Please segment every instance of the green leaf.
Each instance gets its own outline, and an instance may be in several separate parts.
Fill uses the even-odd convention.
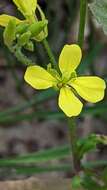
[[[52,148],[52,149],[40,151],[37,153],[28,154],[28,155],[19,156],[13,159],[0,159],[0,166],[2,167],[6,166],[4,167],[8,166],[7,167],[13,166],[19,164],[28,164],[32,163],[30,164],[34,163],[34,164],[38,163],[45,162],[56,159],[60,159],[65,157],[71,154],[70,149],[70,147],[68,146],[61,146],[63,147]]]
[[[7,116],[9,116],[9,115],[14,113],[18,113],[27,109],[33,106],[34,105],[42,103],[45,101],[50,100],[50,98],[54,97],[56,95],[56,91],[52,90],[53,89],[50,89],[43,91],[39,93],[38,94],[33,96],[30,101],[26,101],[22,103],[21,104],[8,109],[4,111],[0,112],[0,118]]]
[[[17,167],[15,168],[18,175],[19,174],[30,174],[28,175],[39,173],[54,172],[61,172],[72,171],[72,168],[67,164],[63,165],[57,165],[53,166],[55,165],[51,166],[52,165],[45,167],[47,166],[43,167],[38,166],[40,167],[37,166],[29,167]]]
[[[72,187],[73,190],[77,190],[83,187],[81,185],[82,180],[80,176],[76,176],[74,177],[73,177],[71,181]]]
[[[47,99],[52,97],[52,96],[48,94],[46,98],[45,96],[39,103],[39,98],[41,99],[41,95],[40,97],[37,96],[37,100],[36,98],[35,100],[36,96],[34,96],[35,98],[33,99],[32,97],[31,101],[28,102],[24,104],[11,108],[6,111],[0,113],[0,123],[3,124],[9,124],[21,121],[29,121],[35,119],[35,118],[40,119],[46,119],[50,120],[55,119],[65,119],[65,115],[61,112],[57,111],[39,111],[33,112],[26,114],[17,114],[19,115],[15,114],[18,113],[36,104],[41,103],[47,100]],[[82,111],[81,116],[84,116],[89,114],[94,116],[95,115],[103,113],[105,113],[106,110],[107,112],[107,105],[105,102],[103,105],[99,104],[92,107],[87,107]],[[45,93],[45,91],[44,90],[43,97]],[[53,93],[53,97],[55,94],[56,93]],[[14,118],[13,116],[12,114],[14,114]],[[42,93],[39,94],[42,95]],[[47,95],[47,92],[46,93]]]
[[[38,94],[33,96],[30,101],[25,101],[25,102],[13,107],[1,112],[0,113],[0,121],[1,123],[5,123],[7,122],[6,119],[10,122],[20,121],[23,120],[31,120],[36,117],[36,118],[45,119],[64,119],[65,117],[63,113],[58,111],[49,111],[35,112],[28,114],[24,114],[20,115],[16,114],[19,113],[25,110],[26,108],[26,110],[31,107],[35,105],[40,104],[46,101],[51,99],[52,98],[57,94],[55,90],[49,89],[44,91],[43,91],[39,93]],[[98,114],[105,113],[107,110],[107,103],[105,102],[103,103],[99,103],[93,106],[84,108],[82,112],[81,111],[81,116],[84,116],[88,114],[94,115],[93,116]],[[13,116],[14,113],[14,118]]]
[[[82,159],[83,156],[90,151],[94,150],[95,148],[96,150],[96,145],[100,143],[100,141],[98,137],[97,139],[97,135],[93,134],[89,135],[88,137],[81,139],[80,138],[77,142],[77,150],[79,158]]]
[[[99,141],[99,143],[106,145],[107,145],[107,136],[105,135],[96,135],[96,136]]]
[[[99,180],[98,179],[100,178],[96,177],[96,179],[93,174],[92,176],[89,174],[85,174],[85,175],[82,180],[82,184],[85,189],[88,190],[106,190],[106,188],[104,184],[101,184]]]
[[[93,15],[97,21],[102,27],[104,31],[104,32],[107,36],[107,0],[93,0],[93,1],[90,5],[89,3],[89,7]]]
[[[107,160],[98,160],[100,161],[87,162],[83,164],[83,166],[85,169],[96,168],[101,167],[105,167],[103,166],[107,167]]]
[[[12,158],[4,159],[0,159],[0,167],[17,168],[19,168],[21,166],[25,167],[25,168],[31,165],[31,168],[36,167],[35,165],[38,164],[53,160],[58,159],[66,158],[67,157],[71,155],[71,153],[69,145],[64,145],[66,146],[62,146],[55,148],[54,148],[47,150],[42,150],[36,153],[28,154],[20,156],[19,156]],[[107,161],[105,160],[101,160],[103,161],[87,162],[83,163],[82,166],[84,169],[88,169],[102,167],[106,166],[107,168]],[[62,167],[66,169],[66,171],[70,171],[71,169],[71,164],[67,164],[69,165],[65,165]],[[36,172],[40,169],[40,170],[42,170],[41,167],[38,169],[39,168],[36,168],[32,171],[30,172]],[[58,166],[60,167],[56,170],[61,170],[61,166]],[[33,170],[31,169],[27,168],[29,169],[27,170]],[[50,165],[49,167],[51,167]],[[63,172],[63,169],[62,170]]]
[[[37,112],[33,112],[29,114],[30,113],[14,115],[14,118],[13,115],[7,115],[3,117],[3,116],[1,117],[0,115],[0,124],[8,125],[12,123],[17,123],[21,121],[31,121],[36,118],[37,119],[48,119],[46,120],[60,119],[62,118],[63,119],[65,118],[63,113],[59,112],[53,112],[49,111],[45,112],[47,111],[42,112],[40,111],[41,112],[35,111]]]
[[[81,160],[82,158],[84,155],[84,154],[88,153],[88,152],[93,150],[96,149],[96,145],[98,144],[102,144],[107,145],[107,136],[103,135],[92,134],[87,137],[82,139],[79,139],[77,142],[77,149],[78,155],[80,158]]]

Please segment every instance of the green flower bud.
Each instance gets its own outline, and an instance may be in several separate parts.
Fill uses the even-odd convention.
[[[26,49],[33,52],[34,50],[34,45],[32,41],[30,41],[23,47]]]
[[[29,23],[23,23],[25,22],[18,24],[16,29],[16,33],[19,34],[25,33],[26,32],[29,25],[27,24]]]
[[[48,23],[49,22],[45,19],[46,20],[36,22],[32,24],[32,25],[28,27],[28,30],[31,32],[32,36],[32,37],[36,37],[40,32],[44,30],[44,29]]]
[[[31,32],[29,31],[27,31],[27,32],[21,35],[18,39],[18,45],[21,46],[25,46],[29,41],[31,36]]]
[[[15,19],[11,19],[13,20],[10,20],[4,31],[3,38],[4,36],[4,41],[5,45],[8,45],[6,46],[11,47],[13,43],[14,39],[15,41],[16,35],[16,23]]]

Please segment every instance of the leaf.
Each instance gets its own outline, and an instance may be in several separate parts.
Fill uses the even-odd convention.
[[[100,143],[100,141],[98,137],[96,136],[98,135],[92,134],[87,137],[82,139],[79,139],[77,142],[77,150],[79,158],[82,159],[83,156],[90,151],[94,150],[95,148],[96,150],[96,145]]]
[[[86,174],[83,178],[82,184],[85,189],[88,190],[106,190],[104,186],[102,185],[100,185],[99,180],[94,178],[93,177],[93,176]]]
[[[74,177],[73,177],[71,181],[72,181],[71,185],[72,183],[72,188],[73,190],[77,190],[83,187],[81,185],[82,180],[80,176],[76,176]]]
[[[56,159],[60,159],[65,157],[71,154],[69,146],[65,145],[67,146],[63,146],[55,148],[54,148],[47,150],[43,150],[36,153],[29,154],[27,155],[19,156],[13,159],[0,159],[0,166],[3,167],[10,167],[21,164],[31,164],[29,163],[33,164],[31,163],[35,164],[38,163],[45,162]]]
[[[107,160],[98,160],[100,161],[87,162],[83,164],[83,166],[85,169],[96,168],[101,167],[105,167],[103,166],[107,167]]]
[[[38,104],[43,103],[43,102],[48,100],[56,95],[56,92],[54,90],[50,89],[43,91],[39,93],[38,94],[33,96],[30,101],[26,101],[23,103],[21,103],[21,104],[8,109],[6,111],[0,112],[0,118],[7,116],[9,116],[9,115],[14,113],[18,113],[27,109],[33,106],[34,105]]]
[[[97,138],[101,144],[107,145],[107,136],[105,135],[96,135]]]
[[[89,4],[89,7],[93,15],[97,21],[102,27],[104,31],[104,32],[107,36],[107,0],[93,0],[93,2]]]
[[[47,93],[47,90],[45,93],[45,91],[43,92],[41,93],[40,94],[40,98],[38,95],[36,100],[35,98],[37,97],[35,95],[31,100],[31,101],[23,103],[23,104],[16,106],[7,110],[8,111],[0,112],[0,123],[3,124],[8,124],[15,123],[21,121],[29,121],[35,119],[35,118],[40,119],[46,119],[50,120],[55,119],[64,119],[65,117],[65,116],[62,112],[56,111],[39,111],[33,112],[26,114],[16,114],[26,109],[31,107],[36,104],[36,106],[39,102],[39,104],[51,98],[52,96],[52,94],[48,94]],[[106,110],[107,112],[107,104],[105,103],[101,103],[103,104],[99,104],[92,107],[87,107],[81,112],[81,116],[89,115],[89,114],[94,116],[100,114],[105,113]],[[53,96],[55,95],[55,91],[54,90]],[[44,96],[44,95],[47,95],[47,97]],[[14,118],[13,116],[12,114],[14,114]],[[50,90],[49,92],[51,92]],[[43,97],[42,94],[43,93]]]
[[[41,166],[37,167],[39,166],[27,167],[18,167],[14,168],[16,169],[16,173],[19,174],[25,174],[29,175],[39,173],[54,172],[62,172],[66,171],[64,172],[68,171],[72,171],[72,167],[71,169],[70,165],[66,164],[64,165],[56,165],[50,166],[52,165],[45,167],[47,166],[43,167],[44,166],[40,167]]]
[[[42,150],[36,153],[28,154],[20,156],[14,157],[15,158],[0,159],[0,167],[2,168],[6,167],[11,168],[21,168],[25,167],[26,172],[27,170],[26,166],[27,168],[29,165],[28,172],[30,172],[35,173],[44,171],[48,170],[50,171],[55,170],[55,167],[53,166],[48,166],[52,169],[46,169],[47,167],[45,168],[41,167],[39,168],[35,166],[38,164],[43,163],[49,161],[57,159],[60,159],[68,157],[71,154],[70,147],[67,145],[63,146],[60,146],[56,148],[52,148],[48,150]],[[107,161],[105,160],[99,160],[101,161],[89,162],[89,161],[82,164],[82,166],[84,169],[88,169],[102,167],[107,167]],[[69,164],[67,165],[59,166],[59,169],[56,165],[56,170],[63,170],[70,171],[71,169],[71,164]],[[21,171],[25,172],[21,169],[19,169],[20,173]],[[35,167],[34,169],[31,168]],[[30,165],[31,163],[31,167]],[[61,168],[62,166],[62,169]]]

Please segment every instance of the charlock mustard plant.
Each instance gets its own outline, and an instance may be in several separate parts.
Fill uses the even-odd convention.
[[[103,99],[104,97],[104,91],[106,87],[105,82],[104,80],[96,76],[87,76],[77,77],[76,71],[75,71],[78,66],[80,63],[82,56],[81,48],[78,45],[74,44],[72,45],[65,45],[60,55],[59,60],[59,68],[60,72],[48,66],[47,70],[39,66],[29,66],[26,71],[25,74],[24,78],[26,82],[30,84],[33,88],[38,89],[46,89],[52,87],[54,87],[60,91],[59,95],[59,99],[58,102],[59,106],[65,114],[69,117],[75,116],[79,115],[82,109],[83,105],[82,103],[77,96],[79,95],[80,96],[87,101],[92,102],[90,103],[95,103]]]

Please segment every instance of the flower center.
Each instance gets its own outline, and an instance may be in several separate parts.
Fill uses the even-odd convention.
[[[59,89],[63,87],[64,86],[63,82],[59,82],[57,85],[57,86]]]
[[[72,80],[72,81],[75,80],[76,76],[77,78],[76,72],[71,73],[71,76],[69,78],[69,79],[65,76],[67,75],[62,76],[62,77],[58,83],[57,85],[57,89],[58,87],[59,89],[65,86],[69,86],[68,83],[68,82]]]
[[[78,76],[77,75],[75,71],[73,72],[72,72],[70,76],[67,76],[65,73],[62,77],[62,78],[61,82],[64,84],[67,84],[69,81],[74,80],[76,80],[74,79]]]

